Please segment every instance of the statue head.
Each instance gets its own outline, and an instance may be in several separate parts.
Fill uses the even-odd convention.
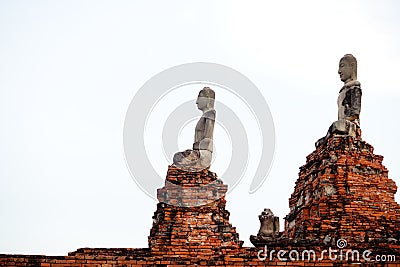
[[[356,58],[352,55],[350,54],[346,54],[340,59],[338,72],[340,76],[341,81],[345,83],[352,81],[356,81],[357,79],[357,62]]]
[[[203,111],[213,109],[214,107],[215,97],[215,93],[212,89],[208,87],[204,87],[199,93],[196,103],[199,109]]]
[[[261,214],[261,215],[270,216],[274,216],[273,211],[272,213],[271,209],[265,208],[264,209]]]

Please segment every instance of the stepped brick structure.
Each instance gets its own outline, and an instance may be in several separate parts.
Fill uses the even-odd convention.
[[[157,206],[157,210],[153,217],[153,227],[149,239],[149,246],[153,254],[169,255],[188,254],[197,257],[214,255],[216,251],[224,250],[225,252],[237,249],[241,247],[243,242],[239,240],[239,236],[229,222],[229,213],[225,208],[225,195],[227,191],[227,186],[222,183],[215,174],[206,169],[198,172],[187,172],[173,166],[169,166],[168,172],[164,188],[158,190],[158,198],[160,202]]]
[[[345,239],[351,247],[374,247],[393,243],[393,248],[400,249],[397,240],[400,240],[400,205],[396,203],[394,198],[397,188],[393,180],[388,178],[388,171],[382,164],[383,157],[373,154],[373,147],[360,139],[347,136],[338,136],[329,139],[326,145],[318,147],[314,152],[307,157],[307,163],[300,168],[299,178],[296,183],[295,189],[289,201],[290,213],[286,216],[285,231],[286,238],[321,242],[335,244],[338,239]]]

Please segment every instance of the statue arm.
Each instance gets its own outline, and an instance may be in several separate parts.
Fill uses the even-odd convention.
[[[361,101],[362,93],[361,88],[357,87],[355,87],[347,92],[347,94],[346,98],[348,99],[345,112],[346,119],[350,121],[353,121],[359,118],[360,113],[361,109]]]
[[[206,122],[205,125],[205,130],[204,137],[212,139],[213,138],[213,134],[215,121],[215,110],[212,110],[203,115],[205,115]]]
[[[215,110],[211,110],[211,111],[206,112],[203,116],[205,120],[205,124],[204,131],[202,135],[202,139],[197,141],[192,148],[196,149],[203,150],[208,150],[212,152],[213,148],[213,135],[215,120]]]

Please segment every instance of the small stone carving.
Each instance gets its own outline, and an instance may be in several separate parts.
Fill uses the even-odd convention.
[[[357,81],[357,60],[352,54],[346,54],[340,59],[338,72],[340,77],[340,79],[345,83],[339,93],[338,102],[338,120],[331,125],[326,136],[318,140],[315,145],[317,147],[323,144],[325,144],[329,137],[333,135],[348,135],[353,137],[357,137],[360,127],[360,122],[359,118],[361,109],[361,102],[362,92],[360,82]]]
[[[195,135],[193,149],[189,149],[182,152],[175,153],[173,160],[174,165],[185,170],[199,170],[209,168],[211,164],[213,148],[213,134],[216,115],[216,111],[214,110],[215,92],[208,87],[204,87],[199,93],[196,103],[198,107],[203,113],[196,126],[195,131]]]
[[[273,213],[270,209],[264,209],[259,217],[260,223],[261,223],[260,228],[258,235],[265,237],[275,236],[279,235],[279,217],[275,217]]]
[[[251,237],[250,235],[250,240],[254,245],[258,244],[262,244],[266,242],[276,241],[280,234],[279,229],[280,231],[279,222],[279,217],[274,216],[273,212],[269,209],[265,208],[259,216],[260,224],[260,228],[258,232],[257,236],[252,235]]]

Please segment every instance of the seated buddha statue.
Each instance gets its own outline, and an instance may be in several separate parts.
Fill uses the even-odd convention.
[[[216,115],[216,112],[214,108],[215,96],[215,92],[208,87],[204,87],[199,93],[196,103],[199,110],[201,110],[203,113],[196,126],[193,147],[184,151],[175,153],[173,159],[173,164],[177,167],[187,170],[199,170],[209,168],[212,160],[213,144],[213,134]]]
[[[331,125],[326,136],[318,140],[315,145],[317,147],[325,143],[332,135],[348,135],[354,137],[360,136],[360,120],[361,102],[362,92],[360,82],[357,81],[357,60],[352,54],[346,54],[340,59],[338,73],[341,80],[344,84],[339,93],[338,102],[338,120]]]

